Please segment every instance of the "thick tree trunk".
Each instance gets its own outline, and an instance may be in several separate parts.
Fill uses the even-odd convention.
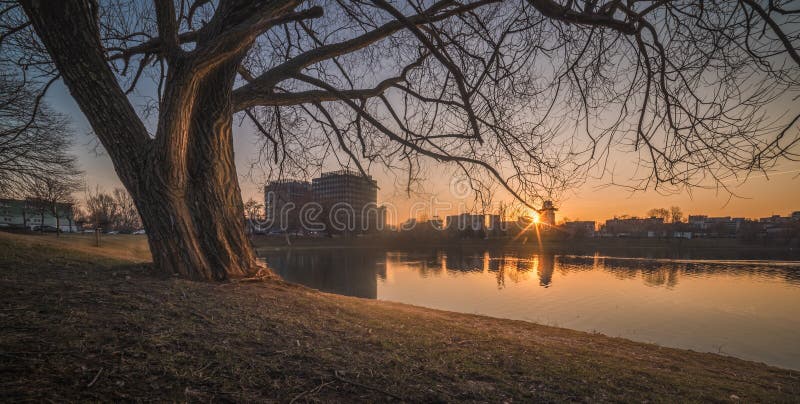
[[[147,230],[154,261],[159,268],[172,271],[194,279],[219,280],[253,274],[259,267],[249,240],[246,236],[243,204],[235,165],[232,135],[232,115],[231,93],[238,63],[238,59],[217,67],[198,83],[188,123],[188,134],[185,147],[176,147],[173,154],[166,155],[152,174],[165,188],[155,187],[156,198],[152,196],[153,182],[148,180],[148,175],[142,176],[150,185],[144,195],[136,199]],[[175,119],[187,119],[180,116],[161,116],[168,124],[160,126],[159,131],[171,126]],[[171,134],[177,139],[180,134]],[[175,111],[185,111],[178,107]],[[173,125],[180,128],[184,125]]]
[[[152,173],[142,176],[142,186],[138,187],[139,192],[132,193],[144,225],[155,265],[162,271],[200,280],[221,280],[253,274],[259,267],[251,246],[245,234],[242,200],[233,159],[233,148],[229,115],[221,122],[208,115],[194,119],[192,141],[187,147],[188,175],[186,181],[173,182],[160,166],[154,166]]]
[[[242,277],[254,274],[259,266],[245,230],[243,204],[235,166],[232,133],[232,108],[230,98],[230,90],[235,73],[235,65],[223,67],[199,84],[188,128],[188,138],[185,147],[175,148],[174,155],[154,156],[150,170],[139,177],[139,185],[134,187],[139,192],[131,192],[145,226],[154,262],[159,269],[197,280],[223,280],[233,277]],[[177,116],[165,119],[183,119]]]
[[[156,138],[151,138],[120,88],[105,59],[91,2],[72,0],[49,2],[26,0],[21,2],[39,36],[46,47],[70,91],[109,154],[120,179],[134,200],[145,227],[155,266],[161,271],[199,280],[222,280],[250,275],[260,268],[245,233],[243,207],[233,156],[231,91],[239,59],[216,65],[203,75],[198,75],[190,61],[177,59],[169,67]]]
[[[258,266],[252,249],[244,234],[241,216],[236,213],[242,209],[228,203],[229,200],[236,197],[234,189],[238,186],[232,186],[230,191],[219,192],[225,188],[218,188],[210,192],[203,192],[203,183],[183,190],[151,189],[135,198],[146,230],[149,244],[155,266],[163,272],[179,274],[188,278],[200,280],[223,280],[233,277],[242,277],[254,273]]]

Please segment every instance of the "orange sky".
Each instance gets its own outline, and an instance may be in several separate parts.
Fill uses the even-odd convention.
[[[800,209],[800,162],[786,162],[779,165],[769,177],[759,176],[753,177],[743,185],[728,183],[739,196],[734,198],[722,191],[696,189],[690,194],[684,191],[678,194],[664,195],[651,191],[634,193],[618,187],[603,187],[609,179],[593,180],[576,189],[565,192],[557,201],[558,211],[557,220],[568,218],[572,220],[602,220],[623,214],[643,216],[650,208],[659,207],[680,206],[685,214],[701,214],[755,218],[777,214],[785,216]],[[58,81],[48,95],[48,100],[53,106],[71,116],[77,136],[73,150],[79,157],[89,187],[100,186],[107,191],[120,185],[109,159],[104,155],[97,155],[92,151],[96,140],[90,133],[89,125],[62,84]],[[240,183],[245,200],[250,197],[263,201],[261,186],[245,176],[256,152],[256,136],[246,128],[235,128],[236,161],[241,177]],[[397,208],[399,221],[415,215],[408,213],[413,203],[420,200],[419,196],[408,197],[394,184],[401,181],[405,174],[373,170],[372,175],[380,182],[379,203],[392,202]],[[454,203],[454,211],[447,213],[457,213],[459,201],[449,195],[450,170],[430,170],[435,173],[424,185],[424,191],[444,202]]]
[[[690,193],[685,191],[677,194],[663,195],[653,191],[645,191],[632,192],[621,187],[607,186],[607,180],[597,180],[588,182],[580,188],[567,191],[557,202],[557,222],[567,218],[571,220],[594,220],[601,221],[616,215],[644,216],[650,208],[677,206],[681,207],[685,215],[698,214],[754,218],[769,216],[776,214],[785,216],[794,211],[800,211],[800,163],[783,164],[769,178],[762,176],[755,176],[742,185],[728,184],[738,196],[730,196],[727,192],[708,189],[693,189]],[[396,189],[382,189],[379,195],[379,202],[391,201],[400,207],[400,211],[408,211],[408,207],[420,198],[404,198]],[[443,201],[448,201],[448,186],[437,180],[430,188]],[[388,183],[380,179],[385,175],[376,175],[380,183]]]
[[[691,194],[684,192],[672,195],[661,195],[653,191],[632,193],[618,188],[596,188],[602,183],[590,183],[567,196],[561,203],[561,215],[574,219],[588,219],[609,218],[616,214],[643,215],[649,208],[657,207],[680,206],[685,214],[701,214],[755,218],[778,214],[784,216],[800,209],[800,164],[784,164],[779,173],[775,173],[768,178],[763,176],[751,179],[743,184],[732,189],[738,196],[730,196],[727,192],[707,189],[694,189]]]

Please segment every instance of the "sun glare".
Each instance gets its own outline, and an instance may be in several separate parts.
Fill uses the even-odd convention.
[[[540,221],[540,217],[538,213],[534,211],[535,212],[531,212],[530,217],[532,218],[533,222],[538,224]]]

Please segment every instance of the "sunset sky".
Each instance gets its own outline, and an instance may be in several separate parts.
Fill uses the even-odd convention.
[[[784,216],[800,209],[800,162],[781,162],[769,176],[755,174],[742,185],[733,180],[726,184],[738,196],[732,196],[724,190],[706,189],[694,189],[690,192],[663,194],[651,190],[633,192],[622,187],[609,185],[611,178],[607,175],[598,179],[591,179],[581,186],[567,191],[556,198],[557,220],[594,220],[601,221],[616,215],[644,216],[650,208],[659,207],[680,206],[685,214],[701,214],[755,218],[776,214]],[[88,187],[92,188],[97,185],[106,190],[121,186],[108,157],[94,152],[96,141],[86,120],[62,83],[57,82],[48,94],[48,102],[58,110],[71,116],[76,134],[74,152],[79,156]],[[470,207],[472,202],[456,200],[450,194],[451,170],[428,169],[429,176],[422,186],[425,194],[407,195],[403,187],[404,173],[388,171],[374,167],[370,174],[378,180],[380,188],[378,202],[395,204],[398,214],[396,220],[403,220],[411,216],[420,216],[411,212],[413,203],[433,198],[444,203],[451,202],[455,208],[450,213],[457,213],[459,206]],[[252,176],[247,175],[252,162],[256,159],[258,137],[249,126],[234,127],[236,159],[244,199],[253,198],[263,203],[263,175],[257,169]],[[620,167],[617,172],[630,173],[630,167]],[[510,197],[503,195],[496,198],[496,202]],[[617,182],[624,182],[625,178],[614,176]],[[620,162],[626,158],[621,154]]]

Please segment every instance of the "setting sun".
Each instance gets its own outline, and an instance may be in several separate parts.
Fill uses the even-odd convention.
[[[540,217],[538,213],[534,211],[532,211],[530,215],[530,216],[532,219],[533,223],[540,223]]]

